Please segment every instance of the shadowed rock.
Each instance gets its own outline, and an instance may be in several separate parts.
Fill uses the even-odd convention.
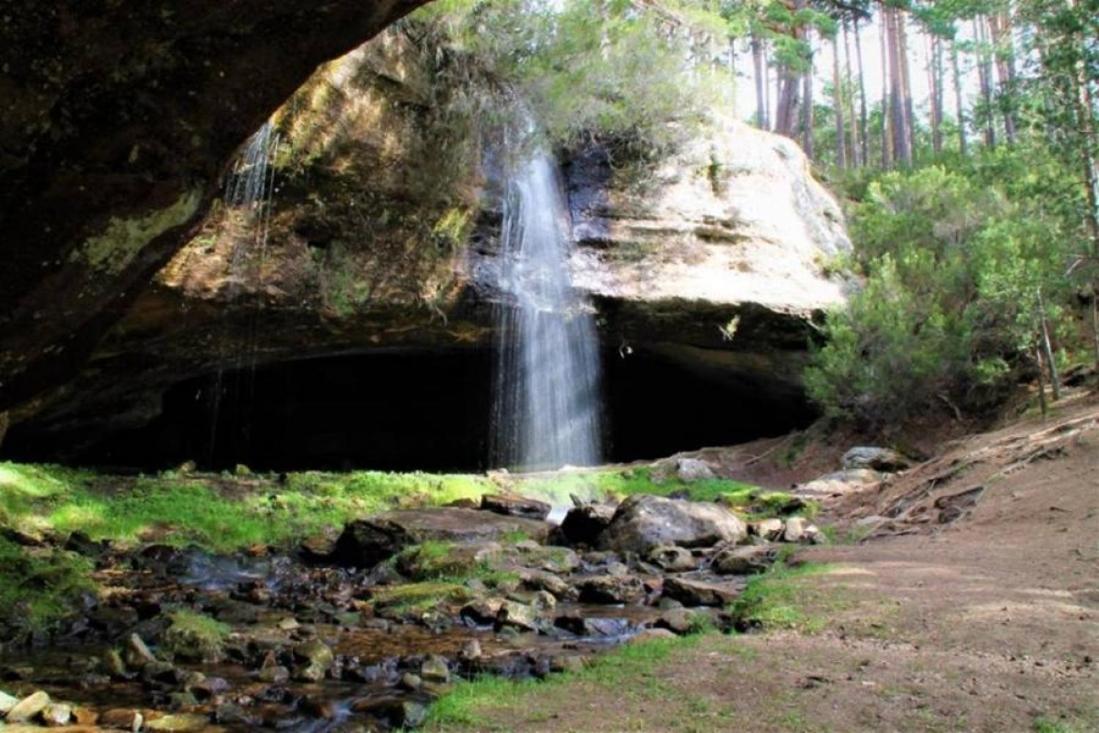
[[[634,552],[645,555],[658,546],[677,545],[681,547],[705,547],[724,542],[736,544],[747,536],[747,526],[736,515],[719,505],[677,500],[645,495],[634,495],[621,504],[601,538],[603,547],[621,552]]]

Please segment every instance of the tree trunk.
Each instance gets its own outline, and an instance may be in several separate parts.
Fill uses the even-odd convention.
[[[953,82],[954,91],[957,110],[957,120],[960,152],[963,156],[967,155],[968,150],[964,104],[959,66],[959,61],[956,43],[951,41],[951,58]]]
[[[1008,12],[999,12],[989,16],[988,20],[999,90],[1000,104],[1003,116],[1005,137],[1009,144],[1014,144],[1016,137],[1016,123],[1014,111],[1014,49],[1010,16]]]
[[[942,154],[942,132],[943,108],[941,54],[941,40],[932,33],[929,37],[929,54],[928,63],[930,98],[930,118],[932,130],[932,145],[933,151],[936,156]]]
[[[1038,297],[1041,338],[1041,346],[1047,360],[1053,401],[1058,401],[1060,398],[1060,382],[1056,360],[1053,353],[1049,331],[1049,326],[1044,307],[1044,303],[1040,292]]]
[[[988,59],[988,36],[983,17],[979,15],[973,19],[974,33],[977,45],[979,85],[983,104],[985,108],[985,144],[990,148],[995,148],[996,142],[991,85],[991,71]]]
[[[908,154],[907,161],[910,165],[916,153],[914,104],[911,89],[910,69],[908,47],[907,16],[903,10],[896,9],[899,66],[901,71],[901,83],[903,103],[903,116]]]
[[[886,169],[892,167],[890,123],[892,117],[889,91],[890,65],[888,49],[889,23],[889,11],[882,1],[880,13],[880,55],[882,62],[882,70],[881,77],[882,81],[881,104],[882,115],[881,138],[881,168]]]
[[[890,92],[889,97],[890,121],[893,155],[895,162],[906,167],[911,164],[911,152],[908,145],[909,139],[905,122],[906,120],[904,98],[904,73],[901,66],[900,39],[898,11],[889,7],[886,11],[886,21],[888,52],[890,68]]]
[[[859,120],[859,133],[862,165],[869,166],[868,118],[867,101],[864,79],[864,69],[858,17],[853,17],[853,25],[858,75],[858,82],[860,103]]]
[[[838,32],[833,38],[833,99],[836,140],[836,163],[838,168],[842,170],[847,169],[846,141],[839,56]]]
[[[764,69],[764,57],[762,44],[757,33],[753,32],[751,39],[751,48],[754,76],[756,100],[756,121],[759,128],[765,130],[769,127],[766,108]]]
[[[813,91],[813,80],[812,59],[808,70],[802,77],[803,94],[802,122],[803,148],[808,158],[812,161],[815,156],[813,132],[814,126]]]
[[[851,167],[858,168],[862,163],[860,158],[859,130],[857,125],[854,105],[853,82],[851,58],[850,32],[848,19],[845,15],[843,19],[844,81],[845,123],[850,126],[849,145],[847,157]]]
[[[1042,349],[1036,345],[1035,350],[1035,358],[1037,366],[1038,384],[1038,393],[1040,409],[1043,420],[1048,415],[1048,406],[1046,400],[1044,383]]]

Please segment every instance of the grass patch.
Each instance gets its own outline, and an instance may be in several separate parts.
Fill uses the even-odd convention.
[[[88,560],[74,553],[58,550],[23,547],[0,536],[0,622],[16,632],[50,628],[54,623],[70,613],[81,595],[93,591],[94,587],[89,578],[93,566]]]
[[[794,567],[787,567],[776,564],[765,574],[752,578],[741,595],[731,604],[729,611],[739,625],[769,629],[792,629],[808,633],[820,632],[827,624],[829,611],[840,610],[838,599],[810,583],[805,582],[808,578],[830,572],[831,565],[805,564]]]
[[[291,473],[283,484],[269,478],[165,474],[134,479],[100,477],[91,472],[59,467],[0,463],[0,524],[26,531],[52,530],[63,533],[81,531],[93,538],[135,543],[152,530],[159,541],[177,545],[196,544],[214,551],[227,552],[258,544],[284,545],[326,527],[342,525],[351,519],[395,508],[442,504],[464,498],[476,499],[493,488],[486,478],[469,475],[400,474],[362,471],[343,474],[317,472]]]
[[[430,730],[438,730],[453,726],[485,726],[484,714],[494,708],[535,709],[530,703],[537,697],[558,694],[568,695],[567,685],[578,684],[603,687],[618,700],[650,699],[663,701],[672,691],[658,674],[658,666],[674,653],[701,644],[709,635],[700,634],[676,639],[655,639],[626,645],[595,658],[588,666],[577,672],[554,675],[542,681],[530,680],[518,681],[486,676],[472,681],[460,682],[431,706],[426,727]]]
[[[451,542],[432,540],[404,549],[393,560],[398,571],[419,581],[439,581],[455,584],[461,584],[475,577],[491,587],[509,580],[518,580],[518,573],[498,569],[491,558],[478,559],[470,553],[474,548],[455,544]]]
[[[435,580],[414,583],[402,584],[379,588],[372,597],[376,608],[387,609],[397,612],[425,612],[431,610],[444,603],[464,603],[473,599],[473,593],[461,583],[445,580]]]
[[[210,617],[189,610],[179,610],[170,615],[171,624],[164,634],[163,647],[168,651],[181,658],[198,661],[205,660],[214,661],[221,657],[226,639],[231,631],[229,626]]]

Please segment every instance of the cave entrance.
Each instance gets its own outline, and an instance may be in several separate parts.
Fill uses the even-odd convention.
[[[401,471],[482,471],[488,469],[493,351],[472,348],[460,350],[382,350],[279,362],[193,378],[174,385],[163,394],[161,415],[141,428],[99,435],[96,428],[80,429],[80,416],[67,416],[64,432],[29,421],[12,430],[3,452],[16,460],[53,461],[118,469],[163,470],[193,459],[202,469],[231,469],[240,463],[258,471],[374,469]],[[729,445],[806,426],[815,417],[799,390],[781,390],[677,354],[639,348],[625,358],[616,350],[603,353],[603,441],[605,461],[616,462],[658,458],[706,446]]]

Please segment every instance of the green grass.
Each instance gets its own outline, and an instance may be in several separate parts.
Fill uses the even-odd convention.
[[[133,480],[101,477],[89,472],[59,467],[0,463],[0,524],[26,531],[54,530],[61,533],[81,531],[93,538],[134,543],[147,531],[156,530],[159,541],[177,545],[196,544],[214,551],[227,552],[258,544],[286,544],[329,526],[338,526],[351,519],[399,507],[441,504],[463,498],[477,498],[493,488],[486,478],[468,475],[398,474],[365,471],[342,474],[311,472],[290,474],[284,485],[258,476],[222,477],[165,474]]]
[[[389,609],[399,612],[424,612],[435,608],[444,603],[463,603],[473,599],[473,594],[469,589],[460,583],[449,580],[432,580],[384,587],[377,590],[372,597],[376,607]]]
[[[414,581],[439,581],[454,584],[461,584],[475,577],[492,587],[509,580],[518,580],[518,573],[497,568],[491,559],[475,560],[466,549],[451,542],[431,540],[402,550],[393,560],[397,568],[408,572]]]
[[[170,615],[171,624],[164,634],[163,645],[165,649],[182,658],[198,660],[215,660],[221,656],[225,641],[231,631],[229,626],[210,617],[189,610],[178,610]]]
[[[577,683],[600,686],[614,693],[615,699],[660,698],[672,692],[657,673],[657,666],[677,651],[685,650],[704,642],[708,635],[700,634],[676,639],[655,639],[626,645],[596,657],[583,669],[577,672],[554,675],[542,681],[530,680],[517,681],[488,676],[458,683],[432,705],[426,725],[428,729],[439,729],[451,726],[484,726],[484,711],[494,708],[524,709],[531,707],[526,703],[539,695],[568,694],[566,685]]]
[[[66,615],[79,595],[94,590],[89,576],[93,567],[88,560],[68,551],[25,548],[0,536],[0,621],[14,627],[26,631],[49,628],[56,621]]]
[[[826,626],[828,619],[827,611],[839,610],[842,600],[805,581],[810,577],[827,573],[832,569],[829,565],[805,564],[794,567],[787,567],[776,564],[771,570],[750,580],[741,595],[731,604],[729,611],[738,622],[767,629],[793,629],[807,633],[817,633]]]

